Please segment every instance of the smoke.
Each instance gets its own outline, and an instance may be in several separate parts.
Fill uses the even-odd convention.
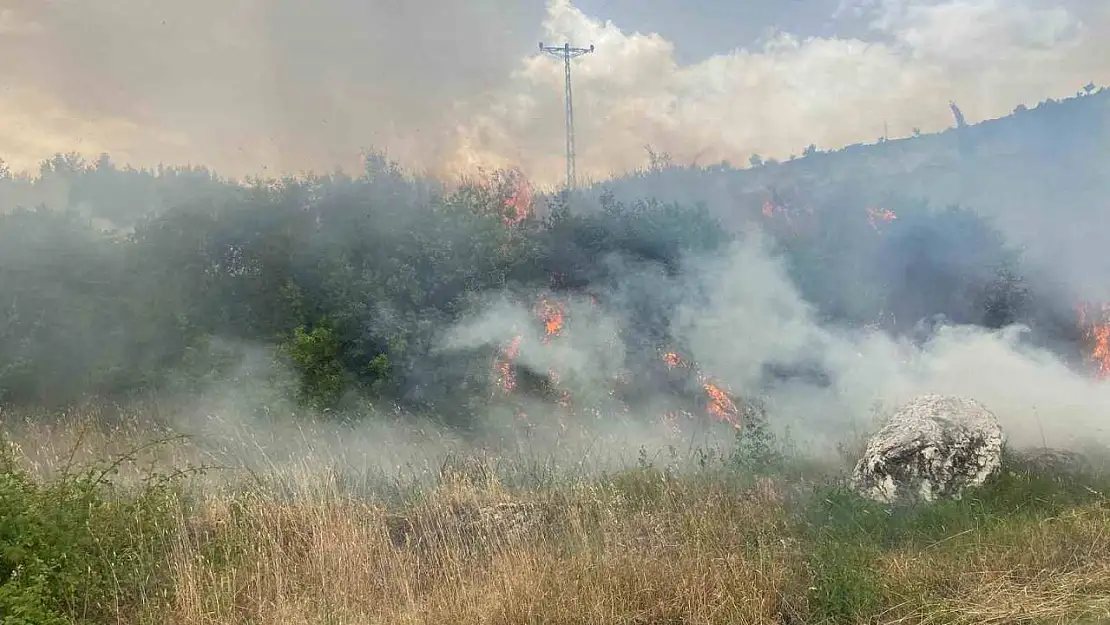
[[[679,302],[668,331],[674,345],[681,345],[700,369],[742,399],[759,397],[766,403],[770,426],[813,453],[822,454],[875,428],[877,419],[911,398],[924,393],[950,393],[976,398],[998,414],[1011,444],[1021,449],[1045,445],[1071,449],[1110,442],[1110,436],[1100,418],[1110,406],[1110,387],[1075,371],[1052,352],[1027,341],[1028,327],[1012,324],[996,330],[973,325],[941,325],[922,343],[874,329],[849,328],[820,321],[813,305],[800,295],[783,264],[784,260],[772,252],[764,235],[753,229],[719,256],[685,258],[680,276],[664,282],[654,270],[628,265],[615,283],[652,284],[652,299]],[[584,301],[572,300],[564,333],[545,345],[527,306],[504,297],[445,334],[445,349],[469,349],[482,345],[502,345],[520,333],[534,332],[519,354],[518,365],[541,372],[574,370],[576,383],[565,385],[572,393],[604,396],[619,374],[650,377],[649,365],[631,350],[612,349],[633,316],[618,288],[601,295],[610,304],[601,311]],[[654,425],[670,407],[667,389],[656,388],[652,396],[639,398],[633,422],[609,423],[609,431],[641,444],[658,445],[665,441]],[[823,371],[828,384],[805,376],[768,376],[768,366],[813,366]],[[550,408],[538,418],[552,419]],[[589,319],[577,320],[575,314],[589,314]]]
[[[478,97],[505,77],[520,51],[534,48],[534,33],[543,9],[533,4],[492,0],[444,2],[364,2],[329,0],[307,4],[293,0],[205,0],[183,4],[122,0],[100,3],[14,1],[0,12],[0,64],[9,85],[0,118],[17,132],[0,149],[11,162],[23,165],[57,150],[110,151],[120,162],[201,162],[233,174],[357,165],[361,148],[384,147],[407,162],[430,166],[444,159],[455,126],[465,115],[466,99]]]
[[[832,147],[950,126],[949,100],[956,100],[971,122],[1002,115],[1018,104],[1071,94],[1087,82],[1110,83],[1110,44],[1098,34],[1110,27],[1110,8],[1095,0],[844,0],[830,16],[828,2],[814,5],[812,20],[831,24],[832,33],[805,37],[778,30],[753,41],[713,40],[717,54],[689,62],[668,34],[627,32],[618,21],[600,21],[566,0],[539,2],[362,2],[326,0],[309,5],[288,0],[204,1],[175,5],[127,0],[92,3],[13,1],[0,11],[0,67],[8,80],[0,116],[7,130],[0,151],[15,167],[29,167],[56,151],[110,152],[122,163],[202,162],[230,174],[352,167],[362,148],[383,148],[407,165],[442,173],[463,173],[477,166],[519,165],[537,183],[556,183],[561,169],[562,63],[536,52],[536,41],[597,46],[597,53],[575,60],[575,99],[580,173],[595,179],[642,165],[645,142],[683,162],[745,161],[752,154],[782,158],[811,144]],[[719,19],[713,9],[682,6],[683,19],[695,25]]]
[[[882,0],[843,2],[830,17],[843,31],[807,37],[777,30],[754,42],[718,41],[716,54],[689,61],[668,34],[630,32],[618,21],[602,21],[571,2],[407,2],[210,0],[174,5],[130,0],[90,3],[11,1],[0,11],[0,68],[8,79],[0,109],[0,154],[15,167],[29,168],[56,151],[111,152],[121,163],[195,162],[233,174],[351,167],[363,147],[384,147],[394,159],[439,173],[464,173],[479,165],[518,165],[538,184],[556,183],[562,172],[562,66],[535,51],[537,41],[597,46],[597,52],[574,61],[580,176],[599,178],[642,165],[645,143],[681,162],[745,161],[752,154],[782,158],[812,144],[831,147],[951,126],[948,102],[955,99],[971,122],[1008,113],[1015,105],[1073,93],[1086,82],[1110,83],[1109,7],[1094,0]],[[678,278],[656,268],[610,261],[613,277],[600,309],[589,297],[569,299],[565,335],[547,344],[533,327],[536,313],[509,294],[489,302],[478,316],[443,332],[443,352],[497,345],[525,333],[519,366],[541,373],[557,369],[561,382],[592,402],[608,401],[607,377],[647,375],[645,355],[628,341],[647,298],[651,314],[674,308],[668,331],[698,365],[737,393],[768,397],[773,422],[819,440],[839,439],[866,424],[876,403],[889,407],[925,391],[973,395],[997,412],[1017,444],[1070,444],[1073,437],[1106,440],[1095,419],[1110,403],[1110,391],[1073,372],[1050,352],[1026,345],[1017,326],[994,331],[968,326],[946,327],[923,347],[877,332],[849,332],[822,322],[786,269],[759,236],[750,234],[723,256],[687,259]],[[217,441],[247,431],[266,438],[258,444],[281,456],[301,453],[278,426],[255,425],[245,417],[253,406],[276,404],[273,396],[252,397],[246,390],[283,386],[240,380],[216,388],[181,411],[186,426]],[[332,432],[337,447],[369,458],[370,450],[419,448],[420,435],[370,427]],[[1095,248],[1066,244],[1059,228],[1047,249],[1070,252],[1044,279],[1059,281]],[[768,381],[767,368],[782,364],[812,364],[826,372],[829,385],[800,379]],[[857,274],[838,275],[827,290],[848,290]],[[643,410],[665,409],[665,393],[641,400]],[[1026,230],[1043,234],[1046,217],[1030,221]],[[645,430],[609,428],[643,440]]]

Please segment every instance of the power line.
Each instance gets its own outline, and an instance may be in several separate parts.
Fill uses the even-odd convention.
[[[571,59],[594,52],[594,47],[592,43],[589,48],[573,48],[567,43],[560,47],[553,46],[549,47],[540,42],[539,47],[540,51],[545,52],[553,56],[563,58],[565,67],[565,96],[566,150],[566,183],[568,191],[574,189],[576,181],[575,160],[575,137],[574,133],[571,73]]]

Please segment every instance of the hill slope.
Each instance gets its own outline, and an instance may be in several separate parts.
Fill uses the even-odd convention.
[[[1060,101],[1048,100],[1029,110],[1021,107],[1008,116],[938,133],[812,154],[799,159],[740,170],[724,166],[656,168],[600,184],[595,190],[611,190],[620,198],[652,196],[665,201],[702,202],[729,221],[758,214],[766,200],[794,206],[841,206],[846,209],[926,199],[932,206],[962,204],[993,220],[1012,242],[1021,245],[1052,274],[1083,293],[1107,288],[1100,278],[1110,272],[1110,255],[1101,254],[1102,234],[1110,223],[1110,211],[1105,210],[1110,192],[1110,90],[1102,90]]]

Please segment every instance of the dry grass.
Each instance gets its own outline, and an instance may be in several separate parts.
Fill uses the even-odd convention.
[[[767,477],[750,479],[725,466],[677,473],[644,466],[526,489],[513,486],[489,462],[444,469],[403,499],[375,495],[370,484],[352,488],[339,472],[295,463],[252,475],[254,486],[214,489],[208,481],[182,493],[167,558],[166,600],[138,605],[121,600],[120,621],[192,624],[535,623],[580,624],[777,623],[1110,623],[1110,505],[1095,494],[1080,502],[1035,508],[969,501],[914,517],[877,519],[882,509],[847,500],[850,510],[833,520],[817,521],[813,513],[828,490]],[[33,439],[56,442],[35,448],[23,460],[46,478],[56,473],[52,463],[68,461],[59,440],[74,444],[74,428],[37,429],[15,431],[25,452]],[[119,449],[136,430],[84,434],[83,443]],[[198,459],[196,450],[180,445],[176,451],[151,452],[159,463]],[[990,501],[1014,501],[1013,489],[1033,487],[1017,481],[997,485]],[[897,522],[902,529],[878,539],[876,532]]]
[[[790,562],[798,557],[783,539],[786,520],[781,502],[758,491],[745,501],[732,500],[734,493],[669,488],[649,511],[622,498],[620,492],[600,486],[574,488],[539,500],[508,502],[496,485],[450,482],[399,514],[374,505],[323,495],[315,501],[290,503],[257,496],[206,502],[173,553],[178,588],[172,620],[183,623],[515,623],[528,622],[583,623],[778,622],[792,580]],[[217,567],[206,564],[215,559],[228,564]]]
[[[1110,623],[1110,510],[1100,504],[1072,510],[1061,517],[1005,524],[989,532],[968,532],[935,549],[894,552],[883,557],[879,566],[886,586],[891,588],[890,607],[884,615],[887,622],[993,624],[1030,623]]]

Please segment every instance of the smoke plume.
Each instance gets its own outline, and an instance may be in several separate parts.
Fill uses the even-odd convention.
[[[465,173],[477,166],[519,165],[537,183],[557,183],[561,169],[562,63],[537,52],[536,41],[597,46],[597,53],[575,60],[575,97],[580,172],[595,179],[643,165],[645,143],[681,162],[744,162],[752,154],[781,158],[814,144],[826,148],[950,126],[949,100],[957,101],[970,122],[1000,116],[1018,104],[1069,95],[1088,82],[1110,83],[1110,44],[1100,34],[1110,28],[1110,8],[1095,0],[843,0],[830,15],[830,2],[814,4],[812,19],[830,25],[826,34],[805,37],[774,29],[756,40],[713,40],[716,55],[688,61],[667,34],[630,32],[618,22],[595,18],[567,0],[536,2],[354,2],[350,0],[194,2],[180,5],[132,0],[91,3],[13,1],[0,11],[0,67],[7,78],[0,116],[6,130],[0,152],[15,167],[30,168],[56,151],[109,152],[121,163],[203,163],[233,175],[356,166],[361,148],[383,148],[407,165],[441,173]],[[683,18],[695,25],[717,19],[713,10],[683,5]]]

